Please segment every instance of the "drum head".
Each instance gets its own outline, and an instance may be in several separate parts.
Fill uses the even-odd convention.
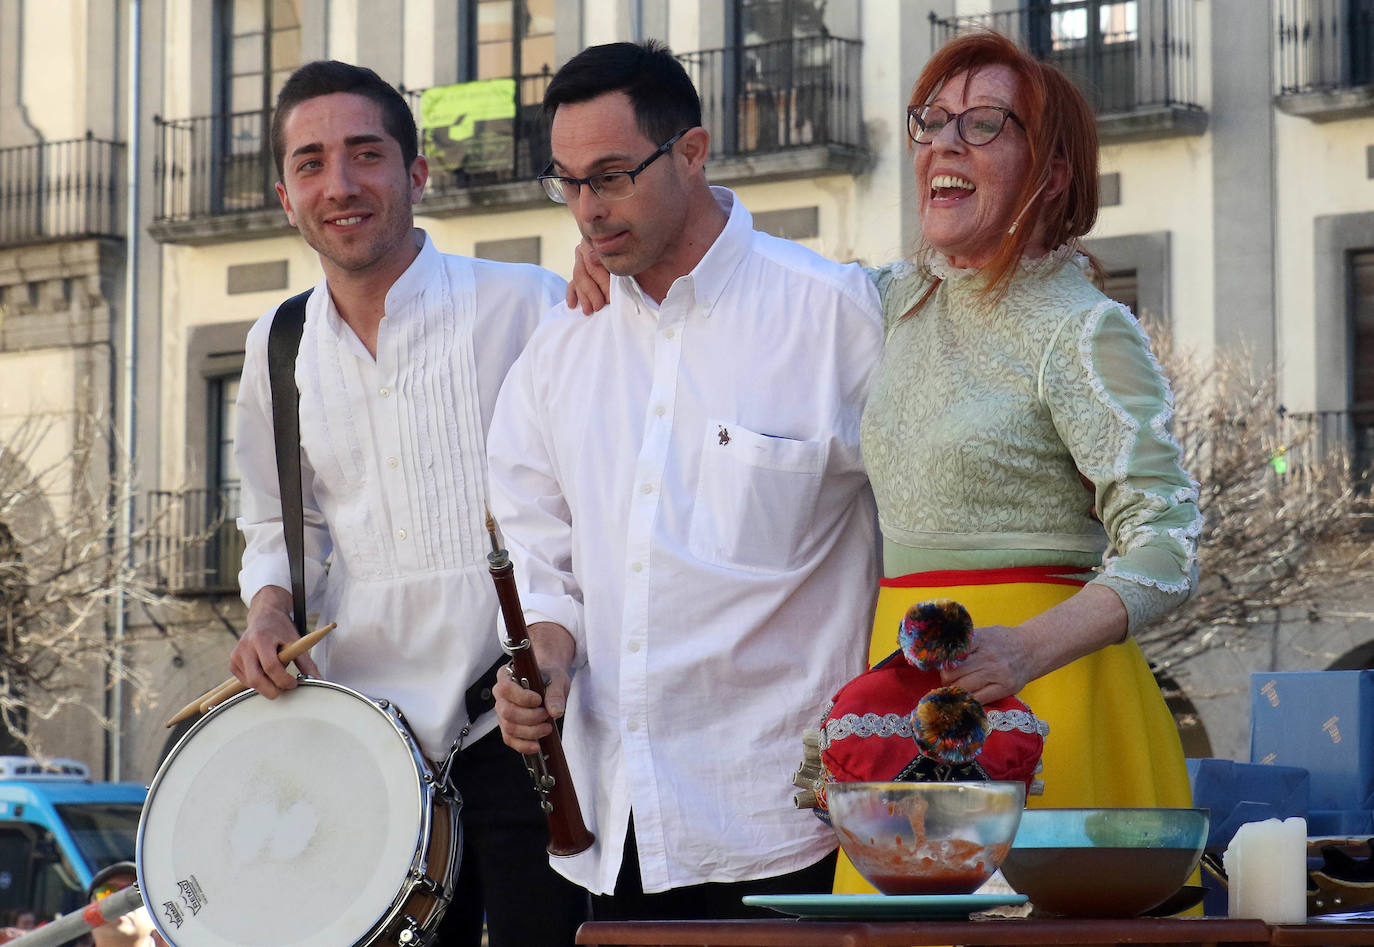
[[[422,843],[424,800],[413,743],[390,717],[370,701],[338,685],[310,681],[272,701],[248,691],[207,715],[164,761],[150,789],[139,828],[137,864],[144,900],[160,931],[176,947],[284,944],[331,947],[360,943],[391,910]]]

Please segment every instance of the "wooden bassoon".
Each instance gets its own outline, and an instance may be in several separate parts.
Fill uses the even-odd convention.
[[[594,841],[594,836],[585,826],[562,746],[556,724],[550,734],[539,740],[539,753],[523,755],[547,820],[549,833],[548,853],[557,856],[571,856],[585,851]],[[488,512],[486,523],[491,539],[492,551],[487,555],[489,567],[505,622],[506,636],[501,643],[511,659],[510,669],[514,680],[522,686],[538,693],[542,701],[545,696],[544,681],[535,657],[519,598],[509,553],[498,541],[495,522]]]

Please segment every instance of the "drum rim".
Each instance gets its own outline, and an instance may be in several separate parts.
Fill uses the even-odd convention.
[[[409,868],[391,902],[361,938],[355,942],[356,947],[372,944],[381,933],[397,920],[424,872],[425,862],[434,835],[433,808],[438,794],[428,758],[424,756],[414,735],[410,733],[399,708],[389,700],[371,698],[357,690],[336,682],[312,678],[301,678],[297,686],[335,690],[372,706],[386,719],[396,734],[402,738],[414,762],[420,812],[420,823],[413,846],[414,850]],[[262,696],[251,688],[227,699],[199,718],[177,742],[161,763],[148,787],[136,837],[135,865],[139,888],[143,892],[146,818],[149,811],[148,802],[153,799],[171,765],[193,736],[207,726],[209,721],[241,702]],[[156,912],[144,898],[153,925],[170,946],[176,947],[176,941],[163,926]],[[456,845],[451,845],[444,875],[451,880],[453,873]],[[439,799],[454,808],[452,822],[455,827],[461,814],[452,799]],[[446,904],[452,892],[446,887],[441,896]]]

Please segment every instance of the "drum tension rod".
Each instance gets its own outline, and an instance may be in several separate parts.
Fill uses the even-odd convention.
[[[410,880],[418,887],[424,889],[425,893],[439,897],[445,896],[443,885],[426,874],[423,869],[415,868],[410,871]]]

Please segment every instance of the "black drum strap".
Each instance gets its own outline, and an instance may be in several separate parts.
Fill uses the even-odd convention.
[[[307,301],[313,289],[292,297],[278,307],[270,328],[268,343],[268,365],[283,534],[289,562],[294,623],[300,636],[306,635],[306,601],[305,590],[303,501],[300,448],[299,393],[295,380],[295,365],[303,330]]]

